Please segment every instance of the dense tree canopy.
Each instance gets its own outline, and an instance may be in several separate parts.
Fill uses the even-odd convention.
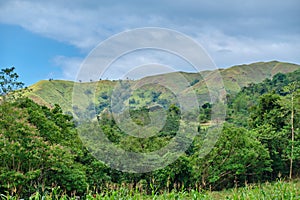
[[[0,104],[0,156],[2,160],[0,164],[0,194],[9,193],[16,194],[22,197],[27,197],[36,191],[44,192],[58,186],[68,193],[84,194],[88,187],[95,192],[118,187],[125,184],[147,193],[152,192],[169,191],[175,189],[211,189],[218,190],[235,186],[240,186],[248,182],[256,182],[271,181],[281,176],[300,176],[300,138],[299,133],[300,127],[300,92],[299,88],[300,70],[290,74],[276,74],[272,80],[268,79],[258,84],[252,84],[244,88],[238,93],[227,97],[228,104],[227,121],[224,125],[222,133],[212,150],[205,157],[200,157],[209,125],[212,105],[208,102],[200,107],[200,113],[190,113],[199,117],[199,132],[191,145],[179,159],[165,168],[143,174],[125,173],[110,168],[94,158],[81,141],[73,118],[69,115],[64,114],[59,105],[54,105],[51,109],[37,104],[30,99],[21,97],[13,101],[5,101]],[[92,135],[93,126],[99,125],[108,139],[117,146],[126,150],[136,152],[149,152],[160,149],[175,137],[180,123],[189,126],[187,122],[182,121],[179,107],[175,104],[169,104],[167,111],[166,124],[158,134],[149,138],[135,138],[124,133],[114,120],[105,106],[109,98],[109,94],[103,93],[99,98],[103,103],[96,110],[101,113],[97,121],[82,127]],[[2,96],[24,85],[19,83],[12,69],[2,70],[0,78]],[[148,107],[140,107],[129,112],[134,122],[140,125],[149,124]],[[160,93],[150,93],[153,101],[162,101]],[[136,100],[131,100],[130,105],[137,104]]]

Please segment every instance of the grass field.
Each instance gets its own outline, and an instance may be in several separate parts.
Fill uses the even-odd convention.
[[[117,190],[106,190],[99,193],[93,193],[88,190],[86,195],[82,197],[79,197],[75,195],[71,196],[67,196],[64,192],[58,188],[53,188],[51,192],[42,194],[38,193],[33,194],[29,199],[34,200],[73,200],[79,199],[98,200],[117,200],[121,199],[128,200],[141,200],[139,199],[152,200],[175,199],[180,200],[191,199],[195,200],[202,199],[230,199],[234,200],[253,199],[266,199],[264,200],[273,199],[284,199],[295,200],[300,199],[300,180],[295,180],[290,182],[278,181],[273,183],[269,183],[250,185],[240,188],[235,188],[227,190],[219,191],[201,191],[201,192],[193,190],[187,191],[175,191],[160,193],[160,194],[152,192],[153,193],[147,195],[139,192],[139,189],[129,189],[122,187]],[[16,200],[20,198],[14,196],[6,195],[1,194],[1,200]]]

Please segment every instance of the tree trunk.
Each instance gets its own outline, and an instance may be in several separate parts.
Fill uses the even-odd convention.
[[[292,179],[293,163],[293,158],[294,142],[294,104],[293,100],[294,102],[293,93],[292,96],[292,103],[291,101],[292,105],[291,120],[291,134],[292,138],[291,143],[291,150],[290,165],[289,179]]]

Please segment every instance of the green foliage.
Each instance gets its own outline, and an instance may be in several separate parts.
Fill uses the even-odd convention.
[[[131,87],[135,85],[136,81],[122,80],[118,81],[100,80],[99,82],[77,83],[69,81],[51,80],[53,81],[41,81],[31,86],[32,91],[26,93],[27,96],[33,99],[37,102],[44,105],[50,106],[56,103],[60,105],[65,112],[69,112],[74,114],[72,106],[76,106],[80,110],[85,110],[90,104],[95,105],[97,115],[109,106],[111,93],[115,86],[119,84],[124,89],[132,89]],[[230,94],[235,94],[245,87],[252,83],[260,83],[266,78],[270,79],[274,75],[280,72],[284,74],[299,69],[299,65],[274,61],[270,62],[263,62],[246,65],[235,66],[219,71],[222,77],[226,91]],[[191,85],[182,93],[195,92],[200,99],[199,104],[201,105],[205,102],[210,101],[206,83],[209,82],[209,85],[214,85],[219,84],[221,80],[216,80],[216,71],[205,71],[198,73],[191,73],[179,72],[167,74],[148,77],[140,80],[142,84],[145,79],[149,83],[153,82],[153,80],[163,80],[171,76],[178,77],[184,77]],[[145,86],[134,91],[132,95],[135,101],[135,104],[142,106],[147,106],[153,101],[158,103],[168,108],[175,101],[169,101],[175,97],[169,92],[159,86],[153,86],[149,87]],[[72,105],[72,94],[74,85],[79,88],[78,90],[82,95],[80,99],[76,99],[79,105]],[[94,92],[96,98],[90,95],[90,92]],[[266,89],[261,88],[260,92],[262,92]]]
[[[274,180],[279,174],[286,176],[288,172],[289,161],[294,150],[298,153],[299,145],[299,135],[297,134],[299,131],[299,113],[300,111],[298,101],[299,103],[299,84],[297,84],[298,77],[300,70],[293,73],[283,74],[280,73],[274,76],[272,80],[267,79],[261,83],[257,84],[252,84],[248,87],[243,88],[236,96],[229,101],[229,110],[230,115],[229,120],[237,125],[249,128],[268,149],[272,160],[272,172],[265,175]],[[299,174],[299,154],[296,153],[297,156],[292,156],[294,161],[293,165],[297,167],[293,168],[294,173]],[[293,90],[287,88],[292,85],[294,85]],[[294,134],[293,140],[292,138],[292,129]]]
[[[19,76],[18,75],[18,74],[14,72],[15,68],[16,67],[10,67],[12,68],[1,69],[0,74],[0,101],[3,100],[3,101],[7,100],[8,97],[14,99],[18,97],[19,97],[20,93],[17,92],[17,90],[22,89],[24,85],[24,83],[18,81]],[[8,95],[10,96],[7,96]]]
[[[62,114],[60,109],[57,105],[53,110],[38,105],[28,99],[20,99],[14,103],[4,103],[0,106],[1,112],[0,131],[1,139],[0,143],[1,153],[1,157],[3,160],[0,165],[1,173],[1,178],[0,185],[1,191],[6,191],[20,195],[29,194],[37,190],[45,189],[49,188],[53,185],[59,185],[68,191],[74,191],[83,192],[81,189],[87,187],[84,167],[75,160],[82,154],[82,147],[70,117]]]
[[[297,177],[300,173],[300,106],[299,84],[300,70],[289,74],[278,73],[271,79],[265,79],[262,83],[249,85],[236,94],[229,94],[227,98],[228,104],[227,121],[218,140],[212,149],[205,157],[201,157],[207,134],[213,124],[210,120],[213,104],[207,103],[200,106],[200,113],[192,112],[183,117],[178,104],[170,92],[159,87],[149,90],[150,86],[138,90],[129,98],[130,116],[133,122],[140,126],[151,124],[150,114],[153,110],[164,108],[166,115],[166,122],[161,130],[154,136],[147,138],[134,137],[124,133],[113,118],[109,107],[112,89],[117,82],[103,81],[96,87],[96,98],[91,100],[91,90],[95,83],[83,83],[82,89],[84,96],[81,100],[90,99],[84,104],[74,105],[74,111],[80,114],[82,110],[86,110],[86,115],[90,115],[95,107],[98,117],[86,126],[83,122],[75,122],[71,116],[64,114],[68,109],[57,104],[53,104],[52,97],[48,96],[46,102],[51,102],[51,108],[37,104],[30,99],[20,98],[15,101],[5,101],[0,106],[0,156],[3,162],[0,163],[0,193],[3,199],[23,198],[42,199],[75,199],[77,195],[89,199],[171,199],[215,199],[288,198],[298,198],[299,194],[292,183],[280,183],[253,186],[247,184],[276,180],[278,176],[287,177],[291,165],[293,176]],[[78,128],[90,136],[91,148],[99,148],[108,157],[112,156],[109,147],[97,142],[100,136],[97,128],[101,128],[105,137],[117,147],[128,151],[145,153],[157,150],[167,145],[171,139],[175,138],[180,126],[187,127],[192,123],[197,123],[199,130],[192,144],[180,158],[165,168],[144,174],[124,173],[110,168],[94,158],[83,144],[85,135],[78,136]],[[51,86],[46,88],[65,98],[70,99],[70,89],[73,83],[69,82],[51,81]],[[132,81],[118,81],[122,88],[116,96],[116,106],[121,106],[129,95],[123,91],[131,89]],[[42,96],[48,94],[44,87],[49,83],[41,83],[33,89]],[[198,87],[202,80],[190,74],[185,74],[190,77],[189,81],[198,80],[192,87]],[[219,190],[235,187],[236,188],[223,194],[216,192],[207,192],[207,190]],[[230,69],[246,73],[247,65]],[[267,63],[268,72],[280,63]],[[187,121],[198,117],[199,121]],[[188,128],[184,133],[189,136]],[[245,188],[237,189],[245,184]],[[240,76],[237,80],[243,80]],[[270,192],[275,188],[276,192]]]
[[[211,120],[211,113],[212,105],[210,103],[207,103],[203,104],[200,108],[200,113],[198,118],[199,118],[200,123],[205,123]]]
[[[225,124],[222,133],[217,143],[209,154],[203,158],[199,158],[197,151],[194,156],[194,174],[197,178],[202,188],[205,188],[209,187],[215,189],[220,189],[228,187],[232,187],[235,185],[242,185],[246,182],[263,181],[261,175],[271,170],[271,161],[267,150],[256,137],[255,135],[243,128],[237,127],[231,124]]]
[[[110,190],[105,190],[99,193],[95,193],[89,189],[84,196],[81,196],[82,199],[93,200],[112,200],[117,199],[146,200],[150,200],[154,199],[158,200],[175,199],[191,199],[196,200],[201,199],[205,200],[220,199],[236,200],[237,199],[264,199],[268,200],[275,199],[299,199],[300,193],[298,189],[300,185],[299,182],[290,182],[278,181],[274,183],[256,184],[252,185],[247,184],[247,186],[242,188],[236,188],[229,190],[225,190],[216,192],[191,190],[173,190],[169,192],[165,191],[158,194],[153,193],[148,195],[140,191],[138,187],[129,189],[129,186],[118,187]],[[74,200],[79,198],[79,196],[72,195],[68,195],[59,187],[51,189],[53,190],[49,193],[45,193],[37,192],[33,194],[28,198],[31,200],[38,200],[42,199],[47,200]],[[14,200],[19,199],[15,196],[8,195],[1,195],[1,200]]]

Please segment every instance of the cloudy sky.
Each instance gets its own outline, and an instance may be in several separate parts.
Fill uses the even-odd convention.
[[[0,0],[0,68],[15,66],[23,81],[28,85],[32,84],[39,80],[52,78],[74,80],[82,62],[93,48],[110,37],[121,32],[144,27],[160,27],[175,30],[187,35],[199,43],[206,51],[217,66],[223,68],[238,64],[265,61],[276,60],[296,63],[300,64],[300,0],[250,0],[246,1],[234,0],[128,0],[67,0],[63,1],[57,0],[49,1],[27,0]],[[161,52],[141,51],[121,59],[112,68],[115,73],[107,78],[117,78],[125,73],[116,67],[123,68],[151,63],[161,63],[171,66],[178,70],[185,70],[185,64],[172,55],[165,55]]]

